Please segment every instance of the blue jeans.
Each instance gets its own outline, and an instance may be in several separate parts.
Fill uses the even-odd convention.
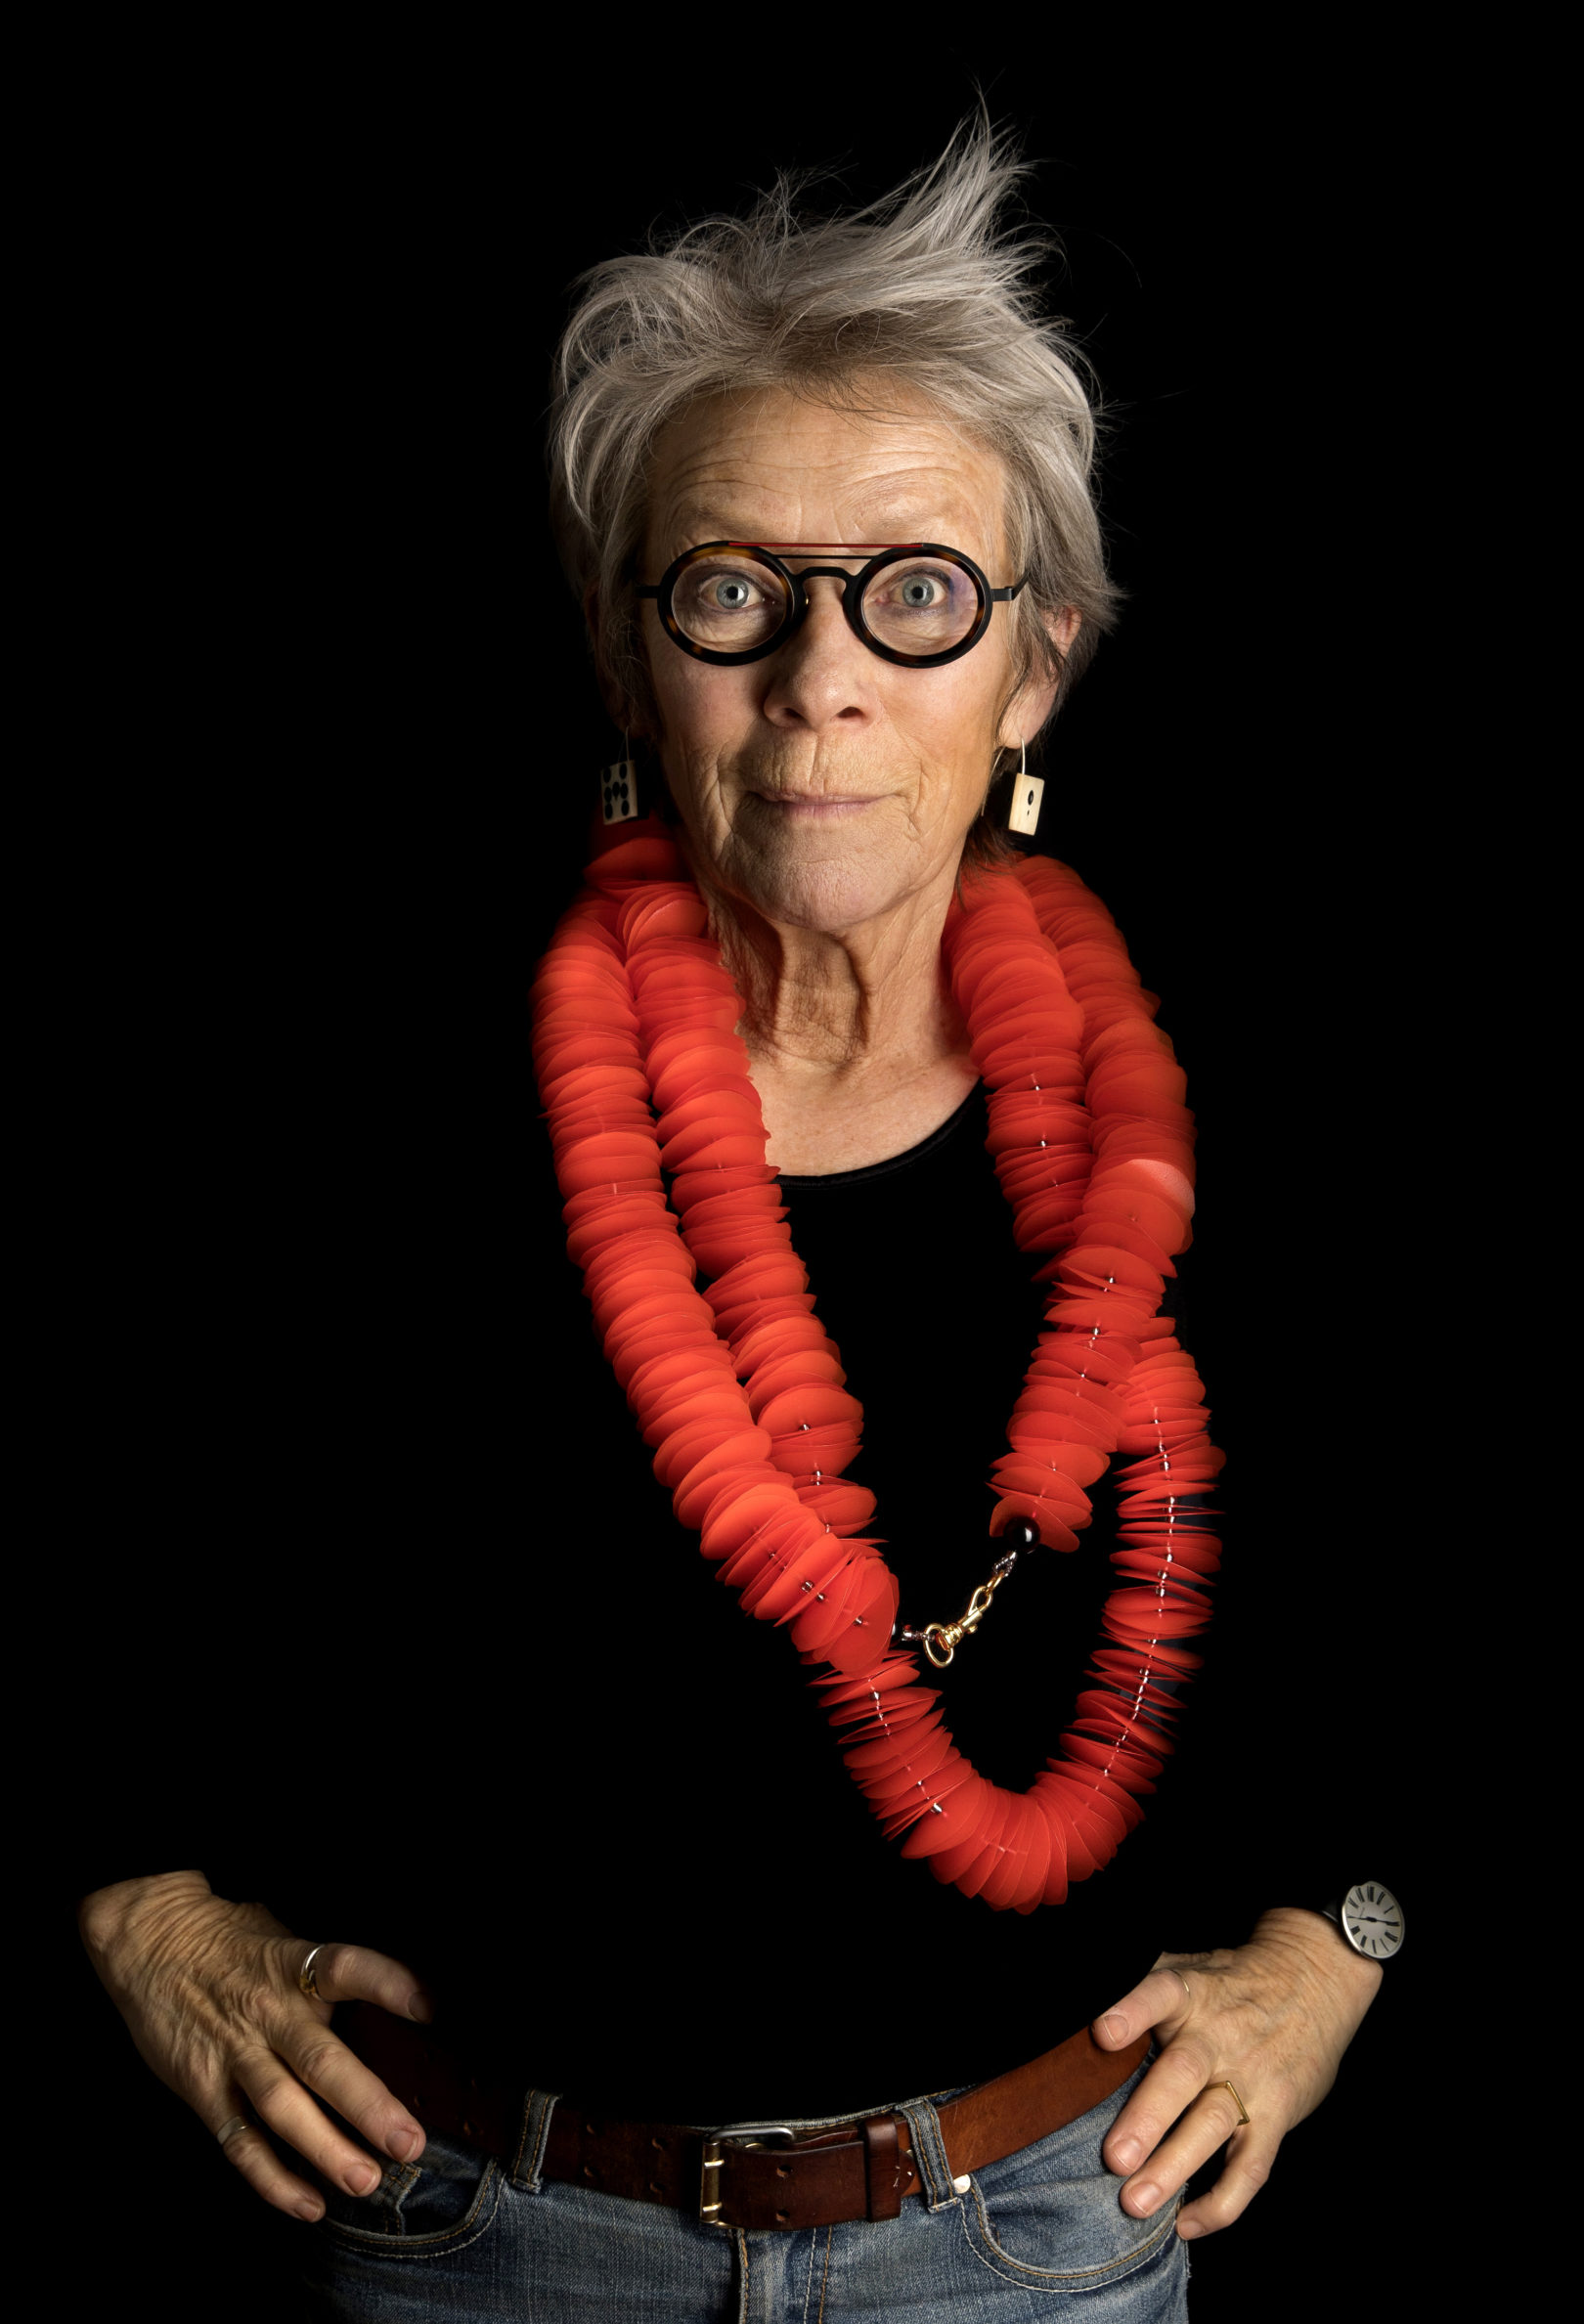
[[[1150,2061],[1114,2094],[1061,2130],[974,2174],[965,2194],[953,2189],[931,2098],[903,2105],[926,2186],[894,2220],[777,2232],[716,2229],[680,2211],[540,2178],[538,2166],[555,2098],[533,2092],[518,2171],[432,2131],[419,2167],[390,2164],[374,2195],[361,2201],[331,2192],[304,2276],[311,2316],[350,2324],[853,2324],[859,2319],[992,2324],[1073,2314],[1088,2324],[1181,2324],[1186,2317],[1187,2248],[1174,2232],[1182,2190],[1143,2221],[1122,2212],[1119,2179],[1101,2161],[1101,2143]]]

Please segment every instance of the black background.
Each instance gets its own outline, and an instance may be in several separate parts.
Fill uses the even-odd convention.
[[[1095,361],[1115,421],[1101,506],[1126,609],[1052,735],[1044,838],[1113,907],[1186,1067],[1201,1132],[1193,1344],[1232,1464],[1217,1651],[1245,1660],[1249,1826],[1280,1814],[1283,1735],[1295,1720],[1331,1737],[1350,1819],[1337,1870],[1384,1874],[1406,1900],[1411,1935],[1322,2112],[1296,2132],[1246,2218],[1194,2250],[1195,2319],[1319,2314],[1365,2268],[1374,2292],[1426,2288],[1413,2131],[1430,2040],[1418,1965],[1438,1943],[1414,1825],[1430,1772],[1413,1686],[1421,1565],[1437,1542],[1417,1464],[1437,1333],[1462,1263],[1461,1189],[1441,1176],[1448,1118],[1467,1105],[1448,1056],[1485,1033],[1442,785],[1453,748],[1437,646],[1443,544],[1427,526],[1440,426],[1429,375],[1429,217],[1438,174],[1408,71],[1319,83],[1303,60],[1203,51],[1097,70],[1052,34],[1019,48],[938,47],[928,73],[886,52],[800,44],[728,66],[607,25],[598,76],[539,54],[185,60],[184,102],[158,101],[85,163],[69,298],[86,362],[61,373],[73,443],[62,486],[94,548],[75,577],[95,653],[76,704],[100,722],[113,768],[60,980],[73,1016],[69,1097],[92,1133],[62,1164],[73,1220],[62,1265],[72,1381],[114,1451],[68,1494],[174,1588],[201,1588],[204,1560],[246,1556],[283,1648],[278,1700],[231,1700],[223,1636],[192,1681],[195,1730],[275,1757],[282,1784],[353,1795],[357,1755],[414,1710],[317,1650],[315,1604],[382,1584],[358,1541],[259,1539],[238,1506],[195,1510],[181,1488],[184,1433],[212,1425],[218,1392],[206,1381],[305,1216],[358,1207],[360,1091],[400,1072],[414,1136],[445,1112],[449,1088],[498,1075],[503,1126],[520,1104],[528,975],[575,871],[598,764],[615,753],[546,529],[540,449],[549,357],[578,271],[662,225],[740,203],[783,162],[837,164],[829,198],[868,199],[939,151],[980,83],[1038,166],[1028,198],[1067,250],[1052,291]],[[101,2235],[81,2258],[83,2314],[140,2294],[167,2316],[284,2314],[255,2272],[252,2202],[204,2132],[140,2067],[62,1921],[71,2101],[96,2119]]]

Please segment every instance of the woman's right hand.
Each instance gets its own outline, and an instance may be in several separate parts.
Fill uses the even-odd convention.
[[[378,2182],[381,2168],[332,2125],[316,2101],[321,2098],[362,2133],[375,2153],[412,2163],[423,2152],[424,2131],[378,2079],[329,2030],[333,2003],[356,1998],[425,2023],[433,2008],[411,1970],[378,1951],[351,1945],[323,1945],[313,1960],[318,2002],[301,1992],[297,1979],[313,1946],[286,1929],[261,1904],[237,1904],[215,1896],[200,1872],[185,1871],[119,1882],[84,1897],[77,1909],[79,1932],[94,1967],[151,2069],[217,2133],[234,2116],[257,2117],[332,2183],[364,2196]],[[250,2127],[229,2136],[222,2151],[265,2201],[286,2214],[317,2220],[326,2207],[315,2187],[284,2167],[260,2129]]]

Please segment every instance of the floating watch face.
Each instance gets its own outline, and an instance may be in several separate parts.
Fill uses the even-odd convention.
[[[1393,1895],[1380,1882],[1360,1882],[1348,1889],[1341,1906],[1342,1931],[1356,1951],[1368,1957],[1385,1960],[1396,1952],[1404,1939],[1404,1914]]]

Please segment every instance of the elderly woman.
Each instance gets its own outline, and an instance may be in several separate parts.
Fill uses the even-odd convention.
[[[1175,1327],[1176,1259],[1190,1243],[1193,1131],[1180,1074],[1109,913],[1073,871],[1027,845],[1051,833],[1035,748],[1115,612],[1089,483],[1094,425],[1071,346],[1034,305],[1033,257],[996,224],[1017,165],[977,129],[885,204],[810,223],[780,187],[752,212],[594,270],[563,340],[551,447],[560,541],[624,750],[599,780],[592,858],[563,915],[533,994],[538,1117],[501,1175],[528,1233],[522,1265],[462,1294],[455,1337],[421,1354],[439,1421],[385,1450],[408,1500],[418,1600],[369,1616],[357,1664],[391,1681],[399,1727],[333,1812],[292,1820],[261,1776],[251,1808],[229,1792],[227,1859],[107,1880],[79,1907],[85,1945],[150,2066],[195,2108],[263,2204],[317,2224],[302,2256],[312,2312],[342,2318],[1025,2317],[1034,2295],[1078,2295],[1118,2320],[1185,2314],[1186,2242],[1238,2220],[1292,2127],[1323,2098],[1402,1932],[1375,1864],[1333,1866],[1185,1951],[1183,1864],[1212,1840],[1210,1775],[1177,1769],[1218,1561],[1203,1387]],[[176,1819],[167,1864],[210,1846]]]

